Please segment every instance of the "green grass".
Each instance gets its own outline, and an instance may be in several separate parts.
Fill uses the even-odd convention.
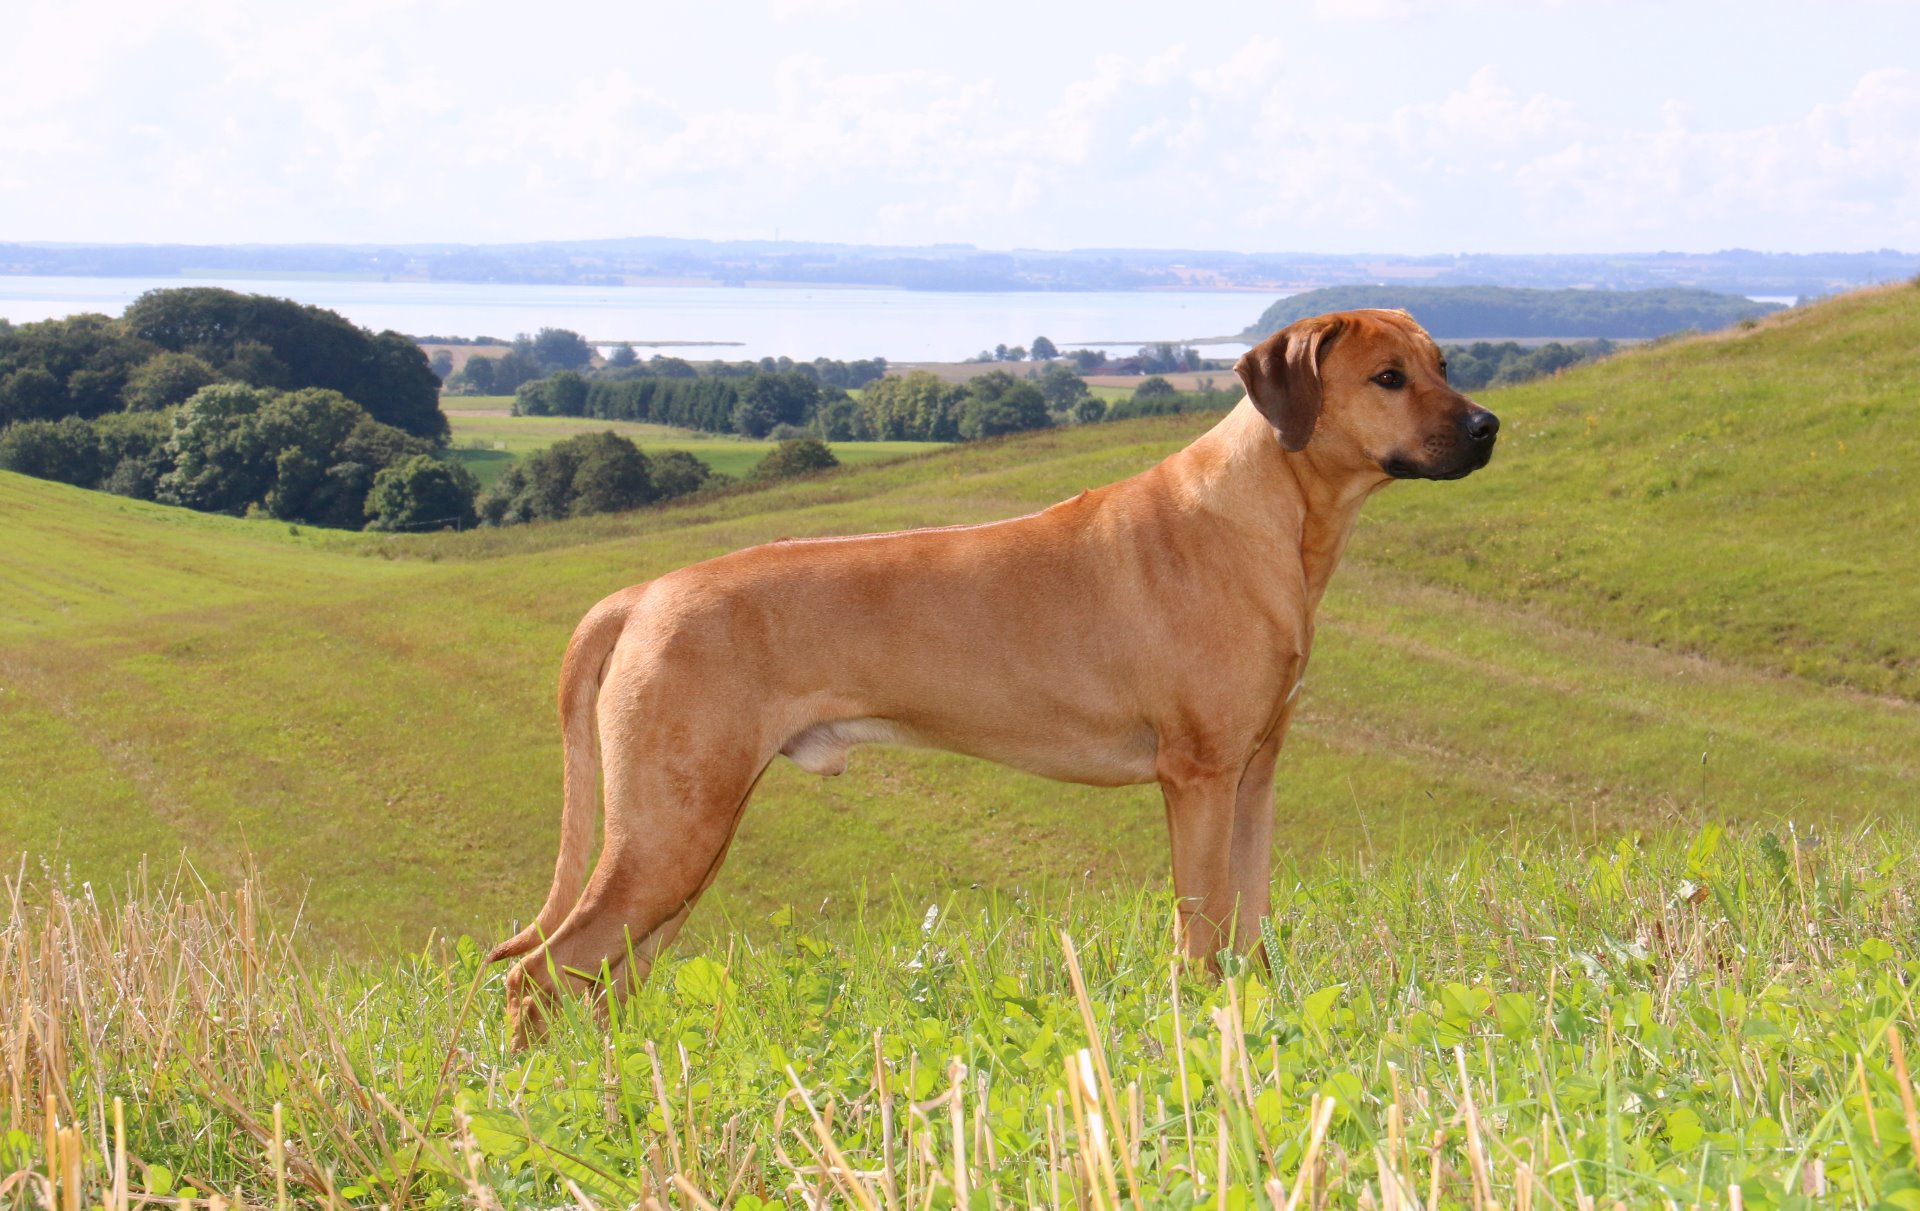
[[[274,928],[254,886],[221,896],[184,879],[143,879],[129,896],[38,881],[0,920],[0,1001],[20,1014],[0,1030],[0,1087],[12,1090],[0,1143],[0,1186],[15,1206],[132,1207],[143,1195],[202,1200],[217,1192],[239,1206],[762,1207],[1594,1207],[1911,1208],[1920,1204],[1920,1131],[1902,1058],[1916,1045],[1913,990],[1920,962],[1914,829],[1834,836],[1705,830],[1588,847],[1499,838],[1438,855],[1282,869],[1266,967],[1232,963],[1223,983],[1183,975],[1171,954],[1168,897],[1088,889],[964,902],[876,898],[847,926],[804,909],[779,911],[748,940],[668,959],[606,1025],[571,1003],[541,1046],[516,1054],[505,1045],[500,971],[482,968],[474,941],[437,939],[393,959],[320,967],[310,936]]]
[[[443,395],[441,399],[441,409],[451,412],[474,412],[497,413],[503,416],[510,415],[517,398],[512,395],[475,396]]]
[[[716,471],[740,478],[747,476],[773,447],[774,443],[738,437],[720,436],[655,424],[565,417],[460,416],[449,416],[453,455],[473,470],[484,486],[492,483],[514,459],[580,434],[613,431],[629,438],[649,451],[684,450],[692,453]],[[844,465],[857,465],[941,449],[944,443],[895,441],[833,443],[831,449]]]
[[[1173,416],[984,443],[634,514],[462,534],[360,536],[198,515],[0,474],[0,850],[23,852],[0,932],[0,1205],[132,1207],[144,1195],[278,1206],[691,1206],[892,1207],[1477,1207],[1735,1206],[1919,1207],[1920,1114],[1908,1108],[1920,950],[1920,634],[1914,630],[1920,443],[1908,399],[1920,355],[1920,289],[1848,296],[1723,338],[1661,345],[1483,398],[1505,421],[1494,466],[1463,483],[1399,485],[1371,505],[1325,605],[1300,717],[1279,771],[1280,862],[1266,968],[1233,968],[1223,985],[1176,972],[1157,795],[1054,785],[953,756],[870,749],[835,781],[774,767],[692,932],[605,1028],[575,1004],[535,1050],[507,1049],[499,972],[478,953],[543,896],[558,828],[553,672],[579,613],[607,591],[752,541],[1005,517],[1138,470],[1191,438],[1208,418]],[[144,864],[185,852],[195,872],[161,879]]]
[[[1641,350],[1485,399],[1506,421],[1494,466],[1462,483],[1398,485],[1371,504],[1327,601],[1298,725],[1279,769],[1280,845],[1301,856],[1391,852],[1478,830],[1586,836],[1699,821],[1850,820],[1911,810],[1920,789],[1920,639],[1913,627],[1920,433],[1897,422],[1920,354],[1920,290],[1871,292],[1783,315],[1739,336]],[[551,686],[568,634],[583,611],[608,591],[759,540],[1009,517],[1138,470],[1191,438],[1209,418],[1178,416],[1049,432],[617,517],[440,536],[341,535],[202,516],[0,475],[0,850],[24,850],[106,883],[148,855],[186,850],[220,886],[240,879],[246,852],[330,944],[365,953],[440,930],[483,932],[532,911],[544,893],[558,828],[558,747]],[[915,898],[962,886],[1013,894],[1059,880],[1156,887],[1166,878],[1162,810],[1152,788],[1109,791],[1047,783],[959,757],[873,748],[831,782],[778,763],[764,781],[697,931],[786,902],[839,909],[861,880],[892,879]]]

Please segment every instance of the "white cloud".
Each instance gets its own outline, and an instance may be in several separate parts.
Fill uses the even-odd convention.
[[[557,0],[535,20],[519,6],[475,9],[446,0],[348,0],[300,9],[217,0],[161,0],[127,6],[29,0],[0,49],[0,239],[481,240],[656,233],[916,242],[962,240],[993,246],[1135,245],[1399,250],[1920,245],[1920,79],[1853,37],[1841,72],[1827,30],[1838,18],[1805,19],[1782,43],[1785,64],[1687,57],[1688,73],[1660,75],[1643,26],[1571,6],[1506,0],[1317,0],[1315,14],[1275,24],[1253,3],[1170,36],[1161,9],[1121,5],[1096,26],[1032,6],[885,6],[848,0],[777,0],[757,18],[702,8],[647,10]],[[1355,46],[1349,19],[1429,18],[1420,46]],[[1559,59],[1546,71],[1513,29],[1530,12]],[[1893,46],[1906,10],[1884,6],[1874,24]],[[1500,15],[1497,28],[1452,19],[1475,11]]]

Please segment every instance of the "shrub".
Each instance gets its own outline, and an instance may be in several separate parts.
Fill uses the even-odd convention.
[[[654,481],[652,461],[628,438],[610,432],[582,435],[562,442],[515,462],[477,503],[480,519],[495,526],[627,510],[652,502],[661,495]],[[675,472],[682,481],[688,473],[682,467]]]
[[[649,459],[631,440],[609,432],[586,435],[572,440],[578,462],[572,474],[570,515],[577,516],[624,511],[649,503],[656,497]]]
[[[1140,400],[1146,400],[1171,397],[1177,394],[1177,390],[1165,377],[1154,375],[1143,380],[1134,390],[1133,397]]]
[[[0,469],[89,488],[100,479],[100,456],[97,438],[88,422],[75,417],[67,417],[57,421],[33,420],[17,423],[0,432]]]
[[[699,490],[714,480],[714,474],[709,466],[690,452],[682,450],[670,450],[650,455],[652,477],[658,500],[668,500],[687,495]]]
[[[463,528],[474,523],[478,484],[471,472],[462,465],[421,454],[384,469],[376,475],[364,506],[371,530],[405,530]]]
[[[781,443],[754,468],[753,477],[762,480],[792,477],[838,466],[839,462],[825,443],[814,437],[805,437]]]

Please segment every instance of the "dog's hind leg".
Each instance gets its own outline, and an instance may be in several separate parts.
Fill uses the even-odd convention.
[[[698,897],[715,879],[753,786],[767,760],[733,744],[734,752],[690,755],[663,765],[643,765],[645,754],[608,754],[606,781],[606,843],[579,902],[544,946],[526,956],[509,976],[509,1001],[517,1016],[517,1033],[523,1038],[540,1030],[543,1000],[559,992],[610,992],[617,996],[644,980],[660,950],[678,931]]]
[[[1230,871],[1236,897],[1232,944],[1242,953],[1262,954],[1260,923],[1271,912],[1272,850],[1274,827],[1274,771],[1281,743],[1278,732],[1261,746],[1243,771],[1236,791]]]

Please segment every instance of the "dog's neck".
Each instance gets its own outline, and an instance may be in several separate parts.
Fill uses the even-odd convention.
[[[1309,617],[1316,611],[1367,498],[1391,480],[1376,468],[1341,467],[1311,441],[1299,453],[1284,450],[1274,429],[1249,400],[1244,400],[1212,429],[1166,462],[1195,504],[1254,524],[1272,533],[1275,551],[1299,551]]]

